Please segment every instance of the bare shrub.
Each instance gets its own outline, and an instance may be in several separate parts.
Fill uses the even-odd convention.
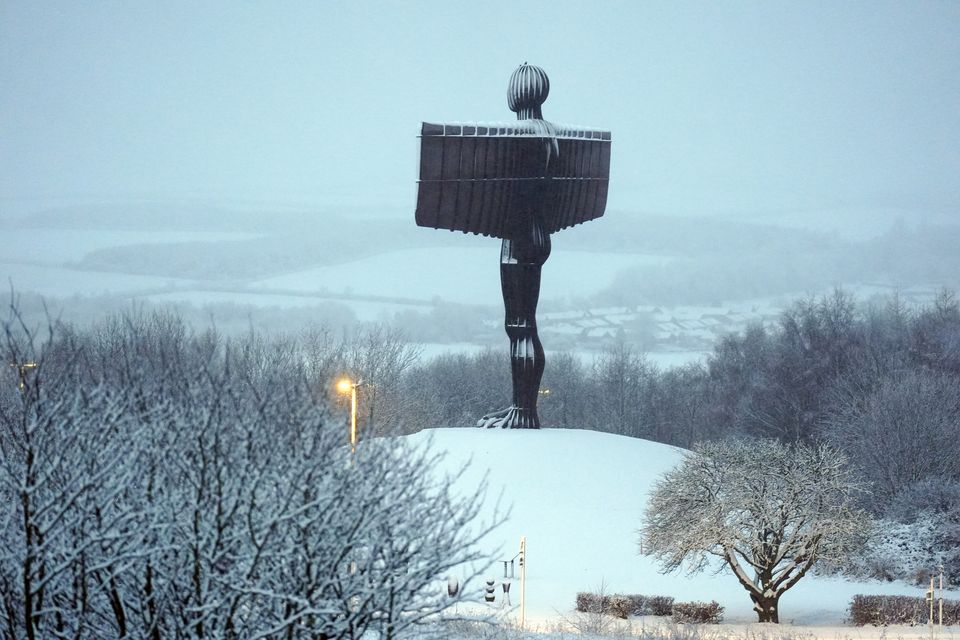
[[[673,621],[679,624],[691,623],[702,624],[718,624],[722,621],[724,608],[715,601],[707,603],[694,601],[696,602],[682,602],[674,603],[672,617]]]
[[[870,625],[881,626],[896,624],[918,625],[927,623],[929,619],[929,604],[924,598],[904,596],[854,595],[849,608],[851,621],[858,626]],[[960,601],[943,600],[943,624],[948,625],[960,624]]]

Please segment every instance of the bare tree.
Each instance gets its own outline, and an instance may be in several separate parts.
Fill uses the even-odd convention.
[[[620,434],[635,437],[649,436],[649,402],[648,393],[654,373],[643,354],[638,353],[628,344],[620,342],[606,350],[594,363],[593,377],[595,386],[592,393],[594,404],[593,413],[596,427]]]
[[[3,359],[16,367],[30,362],[31,372],[0,392],[4,399],[0,405],[0,502],[7,506],[0,524],[0,589],[2,601],[0,633],[11,638],[125,636],[127,627],[116,575],[137,553],[142,538],[141,509],[130,501],[127,490],[138,469],[138,455],[125,444],[138,441],[138,425],[128,397],[101,384],[76,385],[76,358],[68,358],[55,365],[37,345],[38,341],[14,309],[11,320],[4,324]]]
[[[960,444],[956,436],[957,423],[960,419],[960,389],[954,376],[940,372],[902,370],[885,375],[872,383],[872,388],[863,388],[867,385],[851,379],[833,395],[833,409],[824,422],[824,438],[842,449],[859,468],[863,476],[872,485],[871,505],[876,512],[882,512],[898,492],[914,483],[931,478],[960,479]]]
[[[867,515],[853,506],[859,487],[852,477],[844,455],[824,445],[785,445],[772,440],[727,440],[697,446],[678,467],[667,473],[656,485],[649,501],[641,531],[644,551],[659,560],[667,572],[686,565],[692,573],[706,568],[712,555],[722,559],[749,594],[760,622],[779,622],[779,598],[794,585],[818,562],[827,566],[838,563],[862,544],[868,527]]]
[[[362,396],[360,420],[362,430],[371,435],[381,435],[395,432],[400,428],[410,400],[403,392],[401,379],[405,372],[415,365],[420,355],[420,348],[410,343],[401,332],[377,324],[359,331],[344,340],[342,369],[355,380],[362,380],[363,384],[357,391]]]
[[[405,420],[407,427],[429,427],[474,426],[478,415],[482,415],[491,406],[496,406],[509,400],[510,388],[509,376],[504,376],[504,371],[509,371],[509,362],[505,354],[499,350],[487,349],[473,354],[449,353],[440,355],[428,362],[411,368],[404,376],[403,392],[410,403],[406,405]]]
[[[189,331],[177,317],[131,314],[85,332],[63,327],[39,342],[21,325],[6,323],[5,360],[37,362],[23,390],[8,371],[0,395],[0,638],[80,637],[205,638],[396,638],[413,636],[412,628],[425,624],[442,636],[444,612],[458,602],[446,594],[446,577],[456,572],[464,585],[488,566],[476,543],[495,525],[473,522],[483,498],[483,487],[452,489],[456,478],[439,478],[431,472],[438,459],[426,449],[412,450],[397,438],[367,439],[352,455],[340,422],[331,421],[299,344],[266,342],[254,335],[235,341]]]

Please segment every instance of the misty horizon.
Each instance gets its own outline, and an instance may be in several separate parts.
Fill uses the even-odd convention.
[[[871,206],[950,211],[960,202],[960,68],[960,6],[953,3],[832,3],[642,4],[613,2],[594,5],[587,16],[577,5],[499,3],[480,11],[458,3],[317,5],[249,5],[9,4],[0,10],[0,202],[5,210],[53,202],[175,199],[412,209],[415,197],[418,122],[512,120],[504,96],[509,73],[524,60],[545,68],[552,82],[543,117],[556,122],[601,127],[614,133],[609,209],[695,215]]]

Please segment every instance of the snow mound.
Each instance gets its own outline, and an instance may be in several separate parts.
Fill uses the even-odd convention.
[[[677,601],[716,600],[726,608],[726,621],[755,621],[747,593],[724,567],[690,576],[682,572],[663,575],[652,558],[640,555],[638,532],[649,492],[659,476],[683,460],[684,449],[628,437],[583,430],[536,430],[429,429],[407,437],[414,446],[431,442],[434,450],[447,452],[436,473],[454,473],[470,465],[457,487],[468,493],[488,474],[489,487],[483,517],[490,518],[502,490],[502,505],[511,509],[508,520],[488,537],[486,547],[496,560],[512,558],[517,552],[521,535],[527,538],[527,574],[526,597],[528,618],[548,619],[571,614],[577,591],[596,591],[603,585],[607,592],[673,596]],[[807,576],[781,598],[781,621],[802,624],[842,624],[851,597],[856,593],[922,595],[922,589],[901,583],[855,582],[843,579]],[[504,579],[503,565],[498,561],[487,573],[497,581],[498,605],[503,581],[511,582],[511,604],[519,604],[519,568],[514,579]]]

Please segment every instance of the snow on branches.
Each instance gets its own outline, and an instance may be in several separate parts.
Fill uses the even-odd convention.
[[[6,323],[4,359],[37,361],[21,390],[14,376],[0,377],[0,638],[94,637],[181,638],[401,638],[426,621],[432,629],[456,600],[446,593],[446,577],[456,574],[464,586],[489,564],[475,544],[491,527],[475,521],[484,487],[461,494],[429,472],[438,462],[428,450],[413,450],[396,438],[369,438],[352,455],[342,423],[327,414],[322,381],[311,377],[293,347],[253,340],[229,342],[211,332],[195,335],[173,316],[129,316],[90,331],[57,330],[39,348],[23,324]]]
[[[644,551],[662,563],[665,572],[684,566],[693,573],[705,569],[711,556],[720,557],[748,592],[761,622],[778,622],[778,602],[783,593],[793,586],[818,562],[826,566],[838,564],[863,543],[869,521],[865,513],[854,506],[854,498],[860,490],[843,455],[826,445],[785,445],[773,440],[746,440],[736,439],[702,444],[657,483],[649,500],[641,532]]]

